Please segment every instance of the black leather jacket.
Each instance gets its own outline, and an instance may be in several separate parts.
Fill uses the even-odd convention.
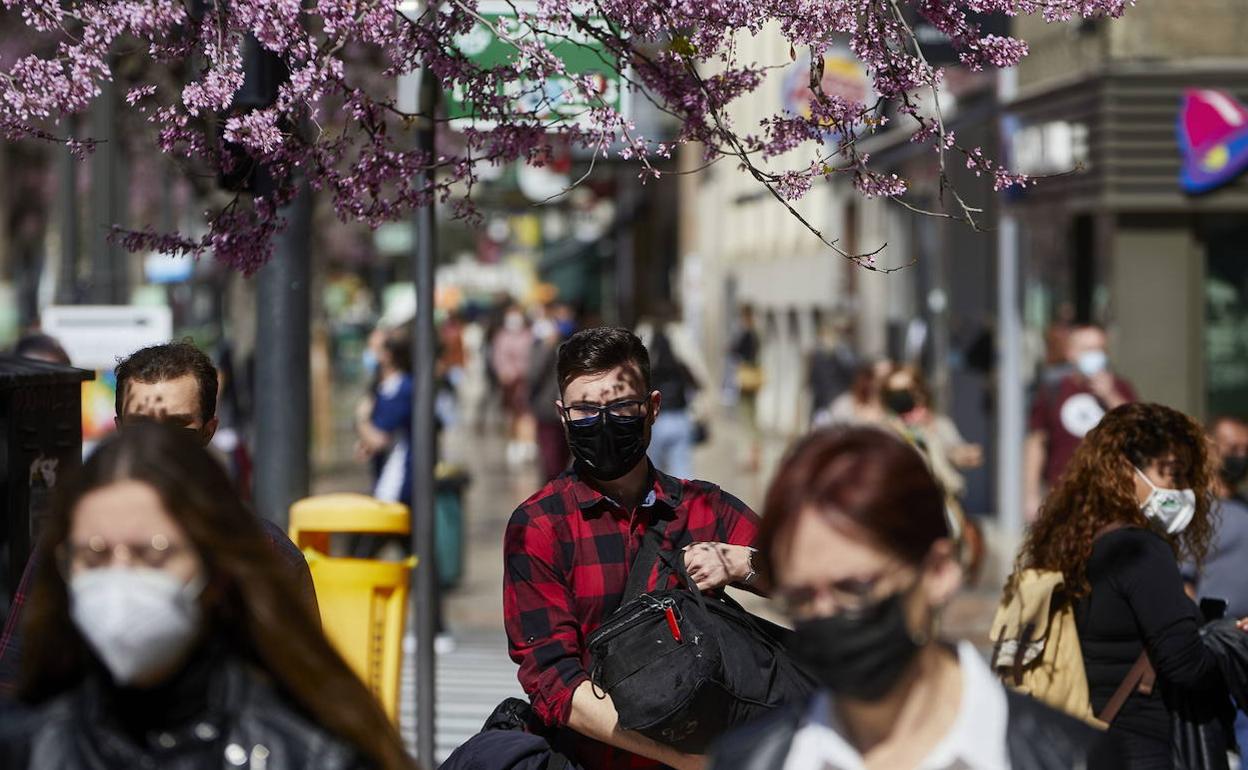
[[[0,727],[0,768],[7,770],[194,770],[240,770],[365,770],[369,767],[352,748],[333,737],[291,707],[260,674],[238,663],[227,663],[213,675],[218,678],[207,710],[178,728],[148,736],[145,745],[138,745],[102,712],[99,682],[93,680]]]
[[[1072,718],[1048,708],[1034,700],[1007,690],[1008,713],[1007,748],[1012,770],[1119,770],[1126,767],[1106,735]],[[710,767],[714,770],[783,770],[794,737],[802,722],[804,708],[788,707],[774,712],[766,718],[729,733],[713,747]]]

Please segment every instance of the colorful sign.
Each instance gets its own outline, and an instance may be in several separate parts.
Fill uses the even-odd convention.
[[[872,90],[868,72],[847,46],[838,46],[831,47],[824,55],[824,66],[820,85],[823,93],[829,97],[838,97],[848,102],[867,104],[871,98]],[[786,70],[783,87],[783,109],[791,116],[809,119],[812,115],[812,106],[816,97],[810,85],[811,78],[809,53],[803,53]],[[835,141],[838,134],[829,127],[829,141]]]
[[[580,30],[572,30],[558,36],[538,32],[521,19],[518,13],[537,15],[537,2],[523,2],[486,0],[478,4],[480,19],[471,30],[455,38],[455,46],[479,67],[492,68],[512,63],[520,52],[513,41],[540,39],[549,51],[563,62],[569,76],[591,76],[596,84],[596,93],[591,96],[573,84],[569,77],[555,76],[541,82],[523,78],[510,81],[499,89],[514,101],[516,112],[526,113],[554,128],[588,124],[590,109],[607,105],[626,115],[628,93],[618,72],[617,59],[605,46],[590,34]],[[455,83],[446,92],[446,111],[452,127],[461,130],[467,128],[487,131],[496,125],[493,121],[481,118],[460,83]],[[586,16],[589,25],[606,26],[606,21],[598,16]]]
[[[1177,128],[1178,140],[1182,156],[1181,185],[1186,192],[1197,194],[1210,191],[1226,184],[1238,177],[1248,166],[1248,109],[1233,96],[1224,91],[1209,89],[1187,89],[1184,94]]]
[[[116,382],[112,371],[119,360],[144,347],[169,342],[173,333],[171,309],[166,306],[53,306],[45,309],[42,315],[42,329],[61,343],[76,368],[96,370],[96,380],[84,382],[82,388],[82,423],[84,444],[89,445],[114,429]]]

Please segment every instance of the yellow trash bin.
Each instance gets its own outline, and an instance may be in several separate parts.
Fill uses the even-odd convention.
[[[329,556],[330,534],[355,533],[404,535],[410,533],[410,513],[406,505],[384,502],[359,494],[331,494],[307,498],[292,505],[289,518],[289,536],[307,557],[325,632],[346,661],[380,701],[389,717],[397,724],[402,642],[406,618],[410,570],[415,564],[415,558],[400,563]]]

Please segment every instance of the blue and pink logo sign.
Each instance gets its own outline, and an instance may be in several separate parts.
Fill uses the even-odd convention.
[[[1231,182],[1248,167],[1248,109],[1232,96],[1224,91],[1208,89],[1187,89],[1184,94],[1177,130],[1182,157],[1181,182],[1183,189],[1190,193],[1204,193]]]

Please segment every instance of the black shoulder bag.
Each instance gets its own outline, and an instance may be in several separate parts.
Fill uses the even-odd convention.
[[[755,718],[787,702],[804,700],[815,690],[815,681],[792,660],[783,646],[787,630],[750,614],[723,592],[704,597],[687,574],[682,553],[659,553],[667,521],[661,521],[648,529],[630,572],[621,607],[588,637],[587,645],[592,661],[590,677],[595,688],[611,696],[622,729],[636,731],[659,742],[690,753],[703,753],[712,741],[729,728]],[[644,593],[650,573],[661,558],[660,585],[666,585],[671,574],[680,575],[684,587]]]

